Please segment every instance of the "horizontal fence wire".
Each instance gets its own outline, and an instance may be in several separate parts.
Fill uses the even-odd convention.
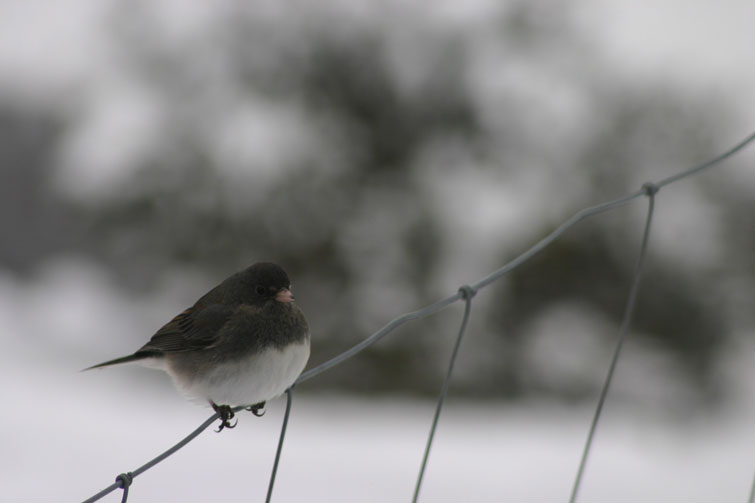
[[[471,314],[471,299],[477,292],[493,283],[512,270],[529,260],[578,223],[586,218],[621,207],[642,196],[648,196],[648,210],[638,257],[636,263],[616,345],[590,426],[569,500],[572,503],[576,501],[599,420],[631,321],[638,294],[643,263],[646,255],[657,192],[663,187],[694,175],[719,164],[743,149],[755,140],[754,132],[738,144],[709,161],[682,171],[657,182],[644,184],[641,189],[628,195],[594,206],[582,209],[520,255],[475,283],[463,286],[454,294],[418,310],[402,314],[359,343],[331,359],[301,374],[295,383],[286,393],[287,402],[275,457],[265,501],[270,503],[291,409],[293,390],[294,386],[310,379],[336,366],[374,344],[400,326],[410,321],[419,320],[436,313],[461,300],[465,300],[465,308],[460,329],[454,346],[436,407],[415,488],[412,502],[417,501],[443,404],[447,394],[454,364]],[[135,470],[118,475],[114,483],[84,501],[90,503],[98,500],[118,488],[123,488],[122,502],[126,502],[133,479],[178,451],[220,418],[219,413],[215,413],[192,432],[172,447]],[[755,503],[755,477],[749,496],[749,503]],[[234,413],[243,410],[246,406],[233,407]]]

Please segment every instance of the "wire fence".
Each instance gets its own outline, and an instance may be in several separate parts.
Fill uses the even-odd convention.
[[[359,343],[333,358],[301,374],[293,386],[286,391],[286,407],[265,501],[271,501],[291,409],[294,387],[332,368],[374,344],[400,326],[410,321],[419,320],[438,312],[459,301],[465,302],[464,313],[436,406],[415,486],[412,501],[418,500],[422,483],[438,423],[449,387],[454,365],[471,313],[472,299],[477,293],[527,261],[549,245],[569,229],[586,218],[621,207],[642,196],[648,197],[648,208],[640,247],[614,350],[590,425],[569,498],[570,503],[576,503],[602,411],[631,322],[637,298],[654,215],[656,195],[661,188],[694,175],[719,164],[743,149],[755,140],[754,132],[732,148],[708,161],[656,182],[645,183],[639,190],[623,197],[594,206],[585,208],[579,211],[526,251],[479,281],[470,285],[461,286],[456,293],[418,310],[402,314]],[[215,413],[182,440],[158,456],[132,471],[119,474],[113,483],[88,499],[84,503],[94,502],[119,488],[123,489],[121,502],[126,502],[133,479],[170,456],[190,442],[218,419],[220,414]],[[755,503],[755,476],[748,496],[747,503]],[[242,410],[243,406],[233,408],[234,412]]]

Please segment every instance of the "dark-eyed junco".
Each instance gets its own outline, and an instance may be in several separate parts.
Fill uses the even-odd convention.
[[[188,398],[209,403],[221,416],[220,432],[224,427],[232,427],[233,406],[246,406],[258,416],[266,401],[281,394],[293,384],[306,365],[310,352],[310,336],[307,322],[302,312],[294,302],[287,273],[277,264],[261,262],[229,277],[202,297],[191,307],[183,311],[157,331],[145,345],[131,355],[100,363],[84,370],[117,364],[134,362],[163,370],[169,374],[178,390]]]

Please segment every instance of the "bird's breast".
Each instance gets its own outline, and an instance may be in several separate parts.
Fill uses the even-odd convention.
[[[279,396],[294,383],[305,367],[310,353],[310,340],[308,336],[302,341],[291,343],[282,348],[268,347],[246,357],[220,363],[208,368],[190,380],[174,379],[177,386],[184,394],[193,399],[213,402],[219,405],[253,405]]]

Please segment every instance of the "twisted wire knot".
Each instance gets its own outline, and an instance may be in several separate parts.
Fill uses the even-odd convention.
[[[120,474],[116,477],[115,481],[120,483],[121,487],[125,489],[129,487],[132,484],[133,480],[133,475],[130,471],[126,473],[122,473]]]
[[[116,478],[115,482],[120,484],[123,489],[122,503],[126,503],[128,496],[129,488],[133,481],[134,476],[132,472],[120,473]]]
[[[458,292],[461,293],[463,299],[466,300],[470,300],[476,295],[477,291],[470,286],[468,285],[464,285],[460,287],[459,286]]]
[[[660,188],[657,184],[650,182],[646,182],[641,187],[647,197],[654,196],[660,189]]]

